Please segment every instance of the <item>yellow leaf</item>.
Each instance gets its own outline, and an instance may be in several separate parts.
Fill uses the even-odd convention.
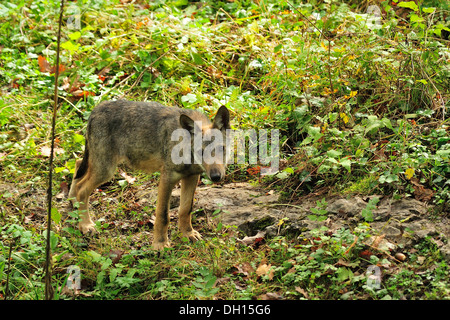
[[[407,170],[406,168],[405,175],[408,180],[410,180],[414,175],[414,168],[408,168]]]
[[[344,122],[346,125],[349,121],[349,117],[344,113],[340,113],[340,116],[341,118]]]
[[[321,42],[320,46],[321,44],[321,46],[324,50],[328,50],[328,46],[326,46],[324,42]]]
[[[349,97],[351,98],[355,96],[356,96],[357,92],[358,91],[351,91]]]

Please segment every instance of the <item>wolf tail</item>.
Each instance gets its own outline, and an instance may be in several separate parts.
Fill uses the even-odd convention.
[[[87,138],[85,144],[85,149],[82,161],[78,169],[77,170],[75,178],[76,179],[82,178],[86,173],[88,168],[89,151],[88,147]]]

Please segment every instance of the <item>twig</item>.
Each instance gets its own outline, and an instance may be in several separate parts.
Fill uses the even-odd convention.
[[[11,261],[12,249],[14,242],[15,244],[15,239],[11,240],[9,249],[8,260],[8,269],[6,281],[5,290],[4,300],[7,300],[8,295],[9,291],[9,282],[11,270]]]
[[[48,211],[47,214],[47,228],[46,251],[45,274],[45,299],[50,301],[53,297],[53,288],[51,285],[51,247],[50,242],[51,228],[52,190],[53,164],[55,141],[55,135],[56,119],[58,107],[58,89],[59,67],[59,62],[61,31],[64,4],[64,0],[61,0],[57,39],[56,62],[55,74],[54,93],[54,99],[51,134],[51,150],[49,160],[49,174],[47,196]]]

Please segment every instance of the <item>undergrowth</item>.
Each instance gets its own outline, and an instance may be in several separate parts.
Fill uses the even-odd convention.
[[[0,294],[9,299],[43,299],[43,281],[45,191],[54,73],[56,67],[61,71],[58,93],[61,101],[57,122],[55,185],[57,201],[62,200],[72,175],[76,158],[81,156],[86,122],[93,107],[101,101],[122,98],[133,100],[156,100],[168,105],[197,109],[211,115],[223,104],[232,112],[232,128],[280,129],[282,155],[280,171],[271,177],[259,177],[260,166],[231,166],[228,181],[258,180],[283,192],[289,202],[311,192],[381,194],[414,198],[431,203],[439,217],[448,215],[449,191],[449,108],[450,68],[448,3],[433,1],[376,1],[383,18],[379,21],[367,12],[366,1],[210,1],[198,2],[159,0],[155,1],[81,0],[68,2],[65,14],[60,67],[55,65],[56,29],[59,0],[7,0],[0,3],[0,234],[2,238],[0,261]],[[57,228],[51,235],[57,299],[71,297],[73,293],[64,291],[68,278],[67,267],[78,266],[81,276],[81,292],[74,293],[77,298],[140,299],[221,298],[225,299],[276,298],[338,299],[427,298],[448,297],[448,267],[430,243],[422,244],[410,266],[403,266],[383,253],[361,254],[367,247],[364,240],[373,232],[363,226],[355,231],[342,230],[333,235],[319,229],[314,237],[266,239],[255,247],[242,245],[236,239],[242,236],[231,226],[200,224],[208,240],[191,245],[178,238],[173,248],[160,257],[148,250],[151,225],[148,221],[153,208],[136,208],[126,177],[117,177],[92,204],[98,208],[105,206],[117,217],[135,221],[127,227],[99,222],[100,235],[92,240],[84,239],[75,229],[76,211],[65,216],[59,202],[52,218]],[[383,265],[386,275],[379,290],[368,289],[366,271],[369,265]]]

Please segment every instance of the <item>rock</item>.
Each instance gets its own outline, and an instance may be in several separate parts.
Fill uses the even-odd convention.
[[[272,191],[268,192],[246,183],[232,183],[221,186],[215,185],[198,187],[194,197],[194,210],[203,208],[207,215],[214,213],[214,219],[218,219],[225,225],[234,225],[247,236],[253,236],[261,231],[266,231],[266,237],[273,237],[279,235],[301,236],[307,238],[314,235],[311,231],[325,226],[333,234],[340,228],[354,228],[359,222],[365,222],[361,214],[362,210],[366,208],[369,200],[376,196],[363,197],[358,196],[342,198],[336,196],[327,198],[326,217],[323,221],[314,221],[306,217],[311,214],[311,208],[318,208],[317,201],[322,199],[311,197],[299,204],[291,205],[282,204],[278,202],[279,194]],[[450,244],[442,245],[448,241],[450,228],[444,223],[437,223],[427,220],[428,206],[422,202],[409,198],[394,200],[388,197],[378,196],[380,200],[377,205],[372,211],[374,221],[368,222],[374,232],[385,238],[377,245],[386,250],[393,250],[398,244],[406,248],[427,237],[434,239],[439,239],[441,252],[448,261],[450,260]],[[156,205],[157,189],[146,189],[136,192],[140,205]],[[172,194],[170,207],[175,210],[179,206],[181,188],[176,188]]]
[[[450,242],[447,243],[447,244],[440,248],[441,253],[446,261],[448,262],[446,263],[450,263]]]
[[[359,197],[355,197],[351,199],[343,199],[345,198],[338,199],[328,204],[327,209],[328,213],[335,214],[340,218],[344,218],[353,217],[361,214],[361,212],[367,205],[367,203]]]
[[[393,226],[387,226],[387,227],[383,229],[383,233],[385,234],[388,239],[392,239],[393,240],[401,238],[402,234],[401,230]]]

